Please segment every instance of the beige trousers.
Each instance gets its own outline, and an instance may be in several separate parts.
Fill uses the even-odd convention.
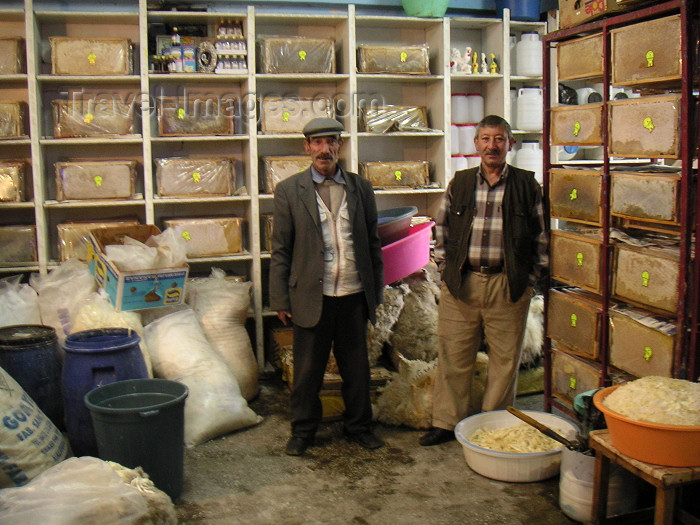
[[[436,427],[451,430],[463,419],[467,417],[476,356],[482,341],[482,333],[488,346],[488,357],[487,382],[481,411],[500,410],[514,403],[522,344],[532,290],[528,289],[516,303],[510,302],[508,281],[505,273],[489,275],[470,272],[464,275],[460,300],[454,297],[443,282],[438,312],[438,336],[439,344],[437,370],[433,396],[432,425]]]

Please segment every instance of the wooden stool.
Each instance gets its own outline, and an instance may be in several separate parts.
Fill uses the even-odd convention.
[[[674,518],[684,524],[699,525],[700,520],[683,509],[675,509],[676,497],[676,490],[687,485],[700,482],[700,467],[667,467],[641,462],[620,453],[612,444],[608,430],[598,430],[589,433],[589,445],[596,453],[592,510],[593,524],[633,523],[653,516],[655,525],[673,525]],[[656,487],[655,508],[644,509],[612,518],[606,517],[610,462],[617,464]]]

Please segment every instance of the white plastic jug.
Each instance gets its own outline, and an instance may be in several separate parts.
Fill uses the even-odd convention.
[[[469,93],[467,96],[468,118],[468,122],[473,123],[477,123],[484,118],[484,100],[483,96],[477,93]]]
[[[520,168],[532,171],[535,173],[535,178],[541,185],[543,181],[543,154],[538,141],[523,141],[521,148],[517,152],[515,158],[514,165]]]
[[[538,77],[542,77],[542,45],[538,32],[523,32],[520,40],[516,45],[516,74],[519,76]]]
[[[453,123],[450,127],[451,129],[451,142],[450,147],[452,155],[459,154],[460,152],[459,129],[459,125]]]
[[[469,169],[470,168],[479,166],[481,162],[481,156],[479,155],[467,155],[466,158]]]
[[[517,129],[528,131],[541,131],[543,126],[543,97],[541,88],[520,88],[518,91],[516,124]]]
[[[468,108],[467,95],[465,94],[451,94],[451,122],[457,124],[467,123],[469,114]]]
[[[458,126],[459,130],[459,137],[460,149],[459,153],[463,155],[470,155],[476,153],[476,148],[474,142],[476,128],[476,124],[464,124]]]
[[[467,160],[464,156],[460,155],[452,155],[451,160],[452,176],[454,177],[455,172],[468,168]]]

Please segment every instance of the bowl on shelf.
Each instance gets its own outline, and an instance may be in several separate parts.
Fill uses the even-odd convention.
[[[519,418],[504,410],[496,410],[473,415],[460,421],[455,428],[455,436],[462,446],[464,456],[468,466],[482,476],[501,481],[514,482],[533,482],[550,478],[558,474],[560,469],[562,445],[554,449],[542,452],[522,453],[496,451],[479,446],[470,441],[470,437],[480,428],[495,429],[525,424]],[[554,430],[561,435],[571,440],[575,439],[578,429],[574,423],[554,414],[536,411],[522,411],[527,415]]]
[[[411,221],[413,217],[418,211],[417,207],[413,206],[401,207],[378,211],[378,232],[382,246],[392,243],[408,235],[411,225]]]
[[[431,231],[434,221],[430,221],[413,226],[409,226],[409,230],[406,236],[382,247],[382,253],[384,268],[384,284],[387,285],[395,282],[419,270],[429,263],[430,255],[430,247]]]
[[[665,466],[684,467],[700,466],[700,426],[674,425],[648,422],[632,419],[610,409],[603,404],[604,399],[621,385],[616,385],[599,390],[593,397],[594,404],[604,415],[612,444],[621,453],[639,461]]]

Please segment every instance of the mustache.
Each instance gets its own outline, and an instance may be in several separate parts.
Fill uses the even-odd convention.
[[[324,160],[331,160],[334,158],[330,155],[326,154],[321,154],[316,157],[316,158]]]

